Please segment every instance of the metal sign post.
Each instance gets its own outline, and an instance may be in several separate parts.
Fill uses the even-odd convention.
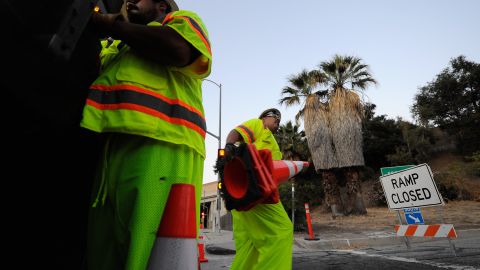
[[[424,225],[423,217],[420,211],[420,207],[423,207],[444,205],[442,197],[433,178],[433,174],[430,168],[427,164],[422,164],[417,166],[409,165],[394,167],[381,168],[382,175],[380,179],[387,201],[389,209],[396,210],[400,225],[394,227],[398,236],[404,236],[405,242],[408,249],[410,249],[409,236],[438,237],[447,237],[453,254],[456,256],[455,247],[450,238],[457,236],[452,224],[445,224],[443,217],[443,210],[441,218],[443,224],[428,225]],[[408,225],[402,225],[402,220],[399,212],[403,209],[405,216],[405,220]]]
[[[409,251],[411,248],[410,241],[408,237],[406,236],[403,237],[407,248]],[[401,218],[400,211],[398,210],[396,210],[398,219],[399,219],[400,225],[403,225],[402,219]]]
[[[382,176],[385,175],[398,171],[400,171],[414,166],[412,165],[406,165],[404,166],[381,168],[381,172]],[[408,237],[406,236],[404,236],[404,241],[408,250],[412,249],[411,248],[410,241]],[[397,215],[400,225],[403,225],[403,222],[399,210],[396,210]],[[383,188],[383,183],[382,186]],[[388,203],[388,198],[387,201]]]
[[[448,236],[447,240],[448,239],[450,247],[451,250],[455,257],[456,255],[457,257],[455,246],[451,239]],[[441,212],[441,220],[443,224],[445,224],[444,215],[444,207]]]

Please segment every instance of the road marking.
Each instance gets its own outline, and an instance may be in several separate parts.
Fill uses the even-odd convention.
[[[457,265],[436,262],[426,261],[421,261],[414,259],[400,257],[394,256],[387,256],[375,254],[370,254],[366,252],[362,251],[348,250],[337,250],[339,251],[346,252],[358,255],[388,259],[389,260],[405,262],[422,264],[436,267],[448,269],[463,270],[477,270],[479,269],[471,266]]]

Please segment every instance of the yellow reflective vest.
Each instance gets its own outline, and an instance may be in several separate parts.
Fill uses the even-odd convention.
[[[273,134],[269,129],[264,127],[261,119],[256,118],[247,121],[236,127],[235,130],[240,133],[240,134],[246,143],[253,143],[258,150],[267,149],[272,150],[272,160],[279,160],[282,158],[282,154],[280,150],[277,142]]]
[[[208,33],[203,23],[195,13],[183,10],[169,13],[162,23],[152,22],[147,26],[157,26],[162,25],[170,27],[176,31],[196,48],[201,54],[193,63],[185,67],[177,67],[161,65],[136,55],[129,46],[118,40],[108,40],[102,42],[101,60],[102,68],[101,74],[93,83],[90,88],[81,123],[82,127],[98,132],[118,132],[144,136],[167,142],[189,146],[205,158],[205,147],[206,123],[203,109],[201,88],[202,80],[210,74],[212,57]]]

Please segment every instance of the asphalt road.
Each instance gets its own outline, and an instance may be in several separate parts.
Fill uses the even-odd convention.
[[[359,249],[337,250],[328,250],[296,249],[293,254],[293,270],[331,269],[399,269],[403,270],[424,269],[444,269],[469,270],[480,269],[480,242],[478,237],[467,237],[469,238],[458,239],[452,242],[455,246],[454,250],[447,240],[424,241],[418,242],[412,241],[410,249],[403,244],[387,245],[363,248]],[[201,270],[228,269],[233,259],[234,255],[222,255],[206,254],[208,262],[201,264]]]

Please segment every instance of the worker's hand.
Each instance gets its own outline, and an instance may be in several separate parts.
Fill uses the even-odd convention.
[[[224,148],[225,152],[225,154],[224,156],[225,162],[228,162],[232,160],[236,152],[236,148],[238,148],[232,143],[227,143]]]
[[[112,27],[115,21],[125,21],[125,19],[120,13],[116,14],[103,14],[94,12],[91,17],[90,22],[98,33],[102,35],[108,34]]]

